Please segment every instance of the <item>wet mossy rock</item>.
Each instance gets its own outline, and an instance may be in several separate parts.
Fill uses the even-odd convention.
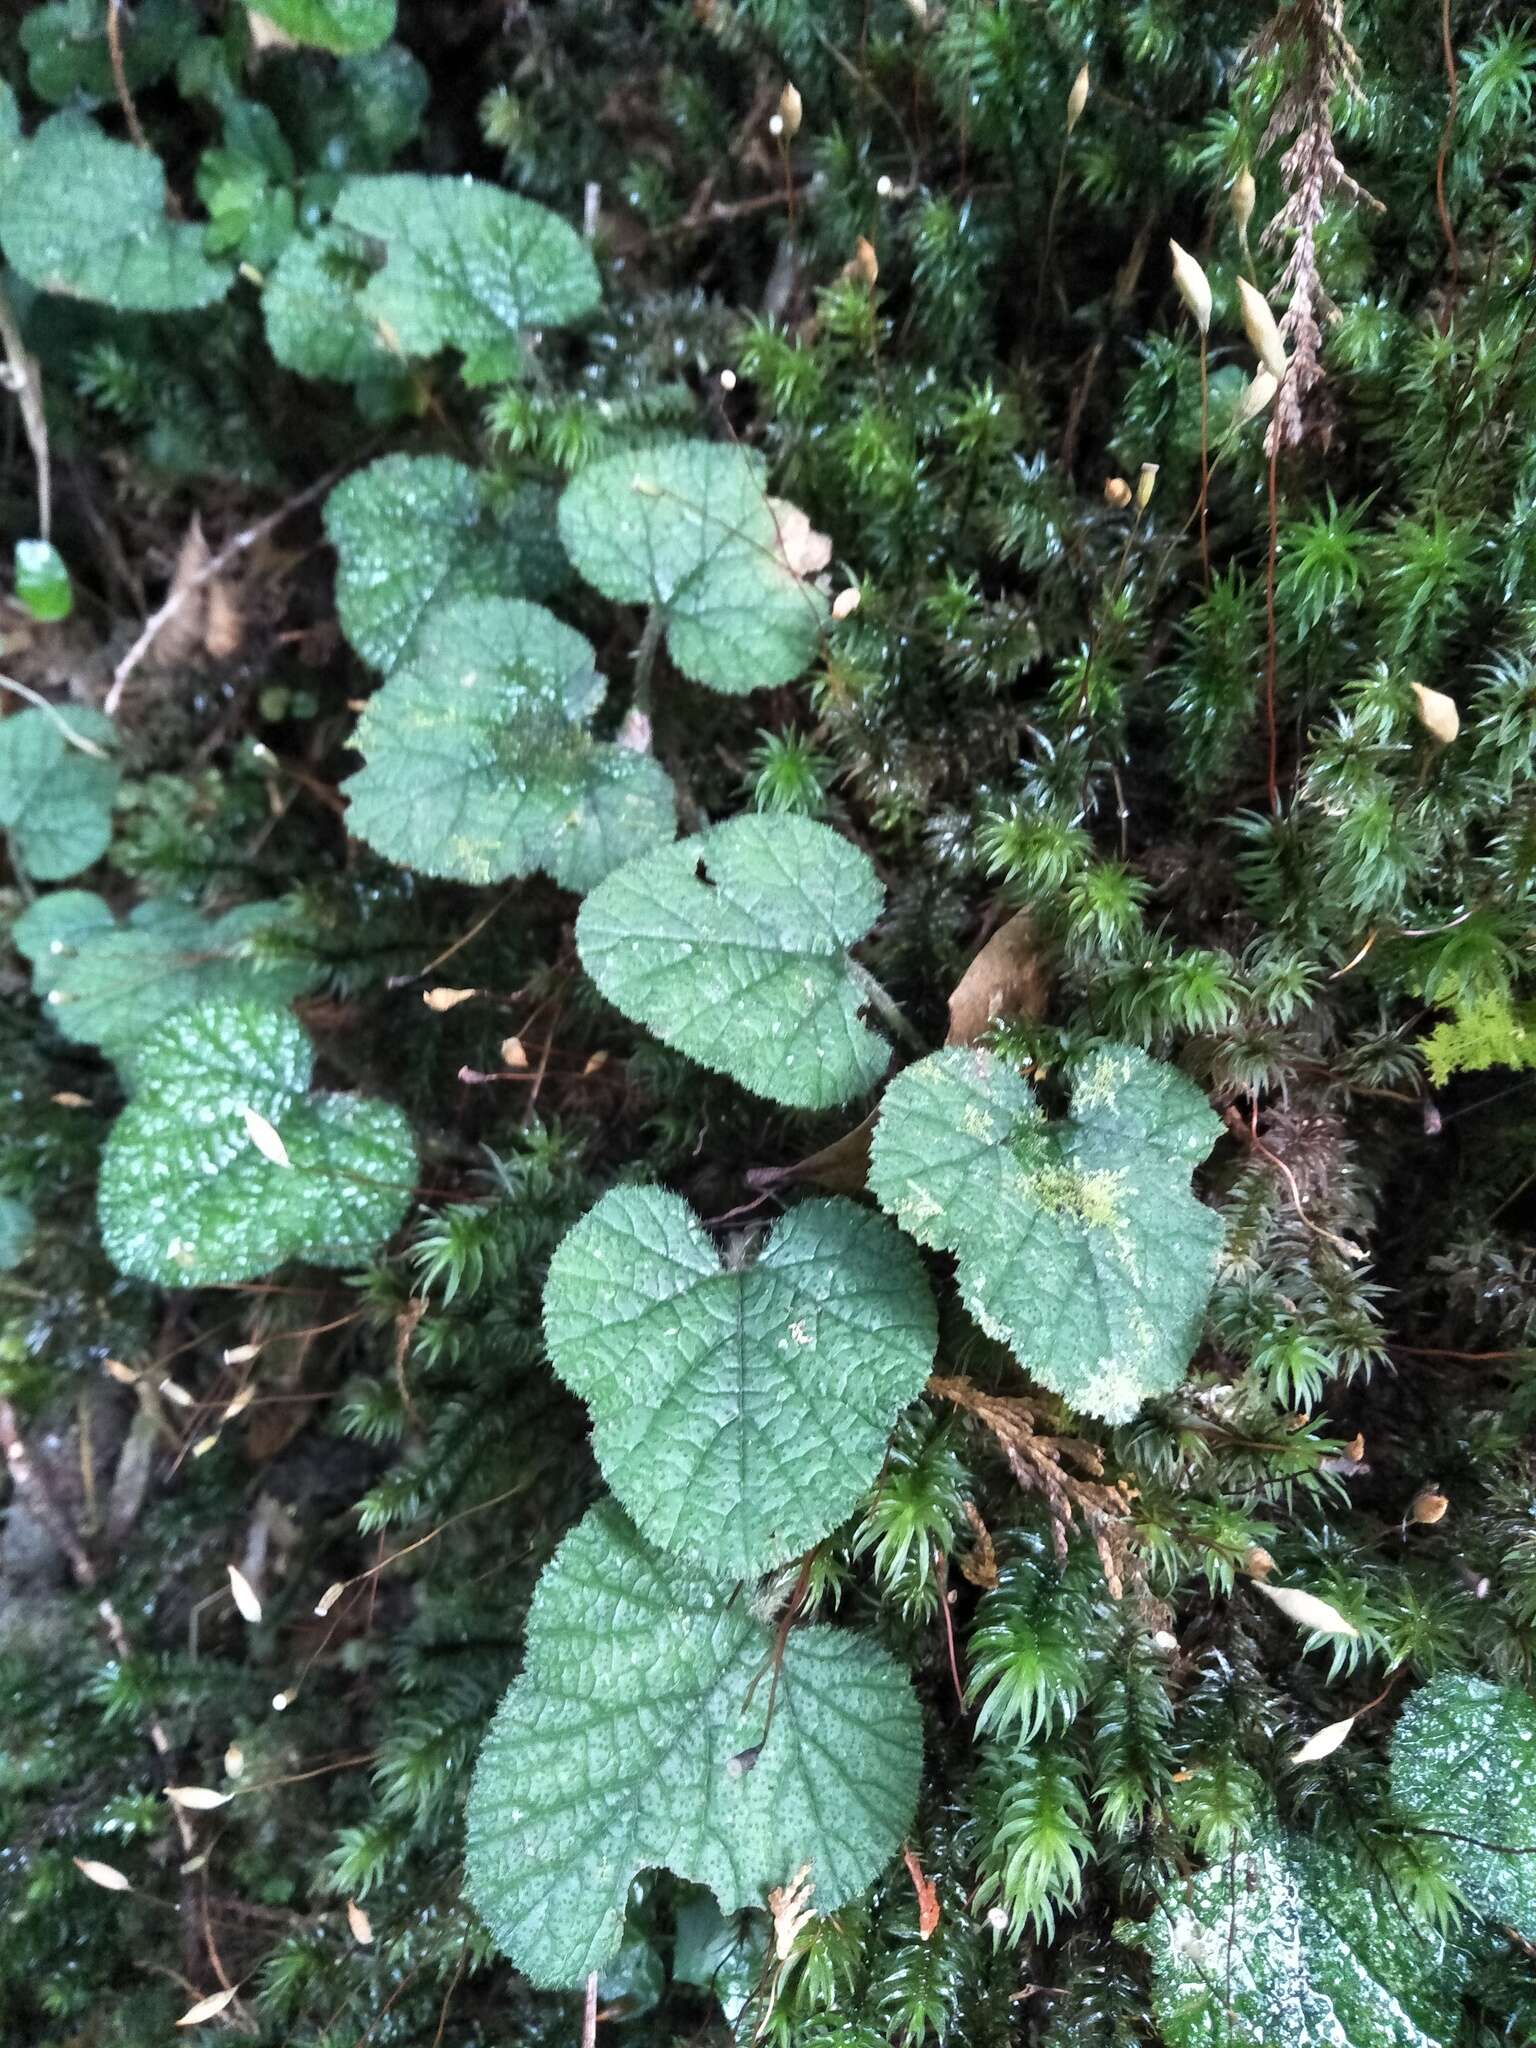
[[[1017,1070],[984,1049],[950,1047],[905,1069],[884,1094],[871,1153],[869,1185],[884,1207],[919,1243],[955,1252],[963,1299],[987,1333],[1007,1345],[1030,1374],[1086,1412],[1119,1421],[1181,1380],[1198,1337],[1222,1237],[1221,1220],[1190,1193],[1190,1173],[1220,1136],[1221,1123],[1189,1080],[1133,1047],[1101,1045],[1071,1071],[1071,1115],[1049,1123],[1032,1086]]]
[[[868,856],[828,827],[800,818],[748,815],[645,855],[615,872],[585,900],[575,931],[582,964],[608,1000],[667,1044],[767,1099],[797,1108],[825,1109],[850,1100],[876,1084],[888,1065],[890,1045],[863,1020],[870,983],[849,952],[868,932],[883,908],[884,893]]]
[[[499,1945],[537,1986],[577,1987],[618,1954],[633,1877],[658,1866],[711,1888],[724,1911],[756,1906],[808,1864],[819,1912],[855,1899],[898,1851],[914,1812],[922,1747],[919,1709],[905,1672],[881,1647],[850,1631],[822,1626],[792,1629],[784,1646],[771,1724],[767,1724],[774,1637],[731,1581],[661,1557],[610,1502],[592,1509],[541,1576],[528,1619],[525,1668],[502,1703],[479,1756],[467,1807],[468,1894]]]
[[[612,1489],[647,1539],[716,1573],[748,1579],[803,1553],[849,1515],[878,1474],[896,1415],[923,1391],[938,1336],[934,1303],[918,1257],[889,1223],[844,1200],[808,1201],[783,1218],[748,1264],[739,1248],[727,1262],[681,1197],[652,1187],[616,1189],[604,1197],[563,1241],[551,1265],[544,1301],[545,1332],[555,1370],[592,1408],[595,1452]]]

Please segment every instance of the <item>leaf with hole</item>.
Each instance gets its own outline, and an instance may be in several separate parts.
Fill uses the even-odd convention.
[[[425,621],[437,609],[461,599],[543,595],[559,582],[567,567],[553,530],[551,498],[537,487],[528,487],[508,503],[493,502],[487,479],[448,457],[391,455],[354,474],[332,490],[325,507],[325,529],[338,554],[337,607],[344,633],[363,660],[387,675],[412,655]]]
[[[869,858],[827,826],[792,816],[745,816],[646,855],[615,872],[586,899],[576,924],[581,961],[608,1001],[671,1046],[770,1100],[805,1109],[834,1107],[874,1086],[886,1069],[890,1047],[860,1017],[871,985],[848,951],[866,935],[883,908],[884,895]]]
[[[1464,1674],[1436,1678],[1410,1696],[1394,1734],[1391,1779],[1394,1801],[1404,1819],[1438,1831],[1435,1841],[1457,1885],[1476,1909],[1492,1921],[1512,1928],[1527,1941],[1536,1942],[1536,1704],[1527,1693]]]
[[[1231,1856],[1171,1885],[1145,1927],[1117,1931],[1147,1947],[1153,1965],[1153,2002],[1166,2048],[1388,2048],[1451,2048],[1461,2035],[1461,1992],[1466,1973],[1463,1957],[1432,1929],[1411,1919],[1387,1883],[1377,1884],[1343,1853],[1303,1837],[1268,1829]]]
[[[112,809],[121,774],[110,750],[116,746],[115,727],[99,712],[74,705],[49,709],[29,708],[0,719],[0,827],[8,834],[15,861],[35,880],[63,880],[91,866],[106,850],[111,838]],[[68,733],[87,743],[88,751],[70,741]]]
[[[279,902],[243,905],[209,919],[179,901],[152,899],[136,907],[121,925],[100,897],[85,891],[59,890],[40,898],[16,921],[12,941],[32,966],[34,990],[46,1000],[53,1023],[67,1040],[97,1046],[125,1072],[142,1040],[170,1015],[206,1000],[247,998],[280,1005],[315,986],[319,970],[309,961],[264,957],[262,942],[278,936],[291,913]]]
[[[980,1048],[948,1048],[906,1069],[886,1091],[872,1149],[869,1185],[888,1212],[921,1243],[956,1253],[963,1300],[988,1334],[1009,1346],[1029,1372],[1077,1408],[1115,1421],[1129,1418],[1147,1397],[1178,1384],[1197,1340],[1222,1237],[1220,1219],[1191,1195],[1190,1172],[1219,1136],[1221,1125],[1189,1080],[1134,1048],[1100,1045],[1073,1070],[1071,1116],[1049,1123],[1029,1082],[1005,1062]]]
[[[134,1058],[134,1093],[113,1128],[103,1154],[98,1200],[103,1245],[121,1273],[172,1287],[235,1284],[264,1275],[290,1257],[343,1268],[361,1264],[399,1225],[411,1201],[417,1163],[409,1127],[395,1106],[341,1094],[310,1094],[313,1052],[299,1022],[286,1009],[224,998],[176,1013],[145,1039]],[[264,1120],[277,1134],[290,1164],[279,1165],[252,1141],[250,1115]]]
[[[165,176],[157,158],[129,144],[112,140],[79,114],[63,113],[46,120],[22,151],[18,167],[0,197],[0,244],[18,274],[39,290],[95,301],[120,311],[157,312],[196,310],[224,297],[232,281],[232,268],[206,259],[201,227],[167,217]]]
[[[810,1201],[788,1213],[749,1263],[732,1252],[723,1263],[713,1242],[683,1198],[654,1186],[613,1189],[565,1237],[552,1262],[544,1297],[544,1326],[554,1369],[592,1410],[595,1452],[606,1479],[647,1540],[726,1577],[752,1578],[808,1549],[845,1519],[876,1478],[898,1413],[923,1391],[938,1337],[932,1297],[918,1256],[887,1221],[843,1200]]]
[[[350,801],[349,830],[389,858],[423,873],[482,884],[543,869],[566,888],[588,890],[621,862],[675,832],[674,792],[652,756],[593,739],[587,726],[605,691],[588,642],[539,606],[502,599],[464,599],[434,608],[416,637],[414,654],[367,703],[354,741],[366,764],[342,786]]]
[[[567,488],[560,503],[560,530],[570,558],[582,576],[608,598],[656,607],[665,623],[668,649],[681,672],[720,691],[736,694],[793,680],[805,670],[817,649],[826,613],[825,599],[785,559],[781,519],[765,492],[765,468],[758,454],[733,445],[670,441],[603,459],[587,467]]]
[[[709,1888],[727,1913],[754,1904],[808,1863],[818,1909],[830,1910],[858,1896],[897,1851],[913,1816],[921,1758],[920,1714],[905,1673],[885,1651],[863,1637],[819,1625],[789,1631],[775,1689],[769,1672],[775,1637],[731,1583],[664,1559],[639,1536],[612,1503],[600,1504],[565,1541],[537,1586],[527,1626],[525,1669],[502,1703],[481,1751],[468,1803],[467,1889],[472,1902],[514,1964],[539,1986],[579,1986],[618,1954],[633,1877],[658,1866]]]

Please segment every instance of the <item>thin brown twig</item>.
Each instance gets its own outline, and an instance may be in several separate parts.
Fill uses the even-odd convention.
[[[106,29],[109,56],[116,96],[132,141],[141,150],[152,154],[151,146],[141,124],[128,83],[121,37],[122,0],[109,0]]]
[[[1266,645],[1264,678],[1267,739],[1267,792],[1272,816],[1280,815],[1278,787],[1278,746],[1275,701],[1278,659],[1275,587],[1278,539],[1277,486],[1278,435],[1271,434],[1267,470],[1268,543],[1266,565]]]
[[[1459,89],[1451,27],[1451,0],[1441,0],[1441,40],[1448,87],[1448,107],[1437,156],[1435,175],[1436,204],[1449,258],[1450,271],[1447,298],[1447,322],[1450,317],[1459,285],[1460,251],[1449,211],[1446,193],[1446,171],[1458,108]]]
[[[0,341],[7,363],[6,381],[16,396],[36,472],[39,538],[47,542],[51,536],[52,487],[48,435],[42,392],[41,375],[37,360],[27,349],[12,307],[0,290]]]
[[[108,718],[116,715],[128,680],[148,654],[161,630],[194,592],[221,573],[236,557],[260,542],[293,514],[326,493],[344,472],[345,465],[335,468],[285,501],[283,505],[235,535],[179,588],[175,588],[149,618],[131,647],[118,663],[102,708]]]
[[[588,1975],[585,1990],[585,1998],[582,2031],[582,2048],[595,2048],[598,2018],[598,1973],[594,1971]]]

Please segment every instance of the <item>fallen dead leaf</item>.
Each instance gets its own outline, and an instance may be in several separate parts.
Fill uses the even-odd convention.
[[[904,1862],[913,1883],[917,1898],[919,1913],[918,1931],[920,1940],[927,1942],[938,1926],[940,1918],[940,1905],[934,1884],[923,1872],[915,1852],[908,1846],[903,1851]]]
[[[744,1177],[755,1192],[764,1193],[786,1185],[810,1182],[833,1193],[854,1194],[865,1189],[876,1117],[873,1113],[851,1131],[802,1160],[789,1166],[753,1168]]]
[[[1028,912],[1020,911],[999,928],[976,954],[949,999],[950,1024],[946,1043],[953,1045],[973,1044],[994,1022],[1020,1020],[1037,1021],[1044,1016],[1048,998],[1048,982],[1034,924]]]
[[[770,496],[766,501],[774,518],[776,529],[775,551],[786,566],[797,576],[805,578],[821,573],[831,562],[832,546],[830,537],[816,530],[805,512],[787,500]]]

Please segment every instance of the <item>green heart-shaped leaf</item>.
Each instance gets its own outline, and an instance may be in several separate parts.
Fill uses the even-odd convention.
[[[605,997],[672,1047],[773,1101],[807,1109],[833,1107],[869,1089],[885,1071],[888,1043],[860,1020],[868,986],[847,950],[867,933],[883,907],[883,892],[868,857],[828,827],[791,816],[745,816],[632,861],[605,880],[584,902],[575,929],[582,962]]]
[[[887,1211],[920,1242],[955,1252],[965,1304],[990,1335],[1007,1344],[1031,1373],[1078,1408],[1114,1421],[1128,1418],[1149,1395],[1178,1384],[1198,1337],[1222,1234],[1220,1219],[1190,1193],[1189,1173],[1220,1135],[1220,1123],[1191,1082],[1133,1047],[1096,1048],[1074,1072],[1071,1117],[1049,1125],[1027,1080],[983,1049],[950,1047],[907,1068],[885,1091],[871,1153],[869,1185]]]
[[[389,858],[427,874],[481,883],[543,869],[565,887],[589,889],[621,861],[675,832],[672,785],[652,756],[593,740],[586,726],[604,691],[588,642],[541,607],[507,600],[462,600],[434,609],[419,633],[412,657],[370,701],[360,718],[355,742],[366,765],[346,782],[350,830]]]
[[[315,985],[317,968],[305,961],[268,961],[252,957],[253,940],[281,929],[289,913],[282,903],[245,904],[209,920],[185,904],[153,899],[135,908],[121,927],[104,901],[89,892],[65,889],[40,898],[17,920],[12,937],[17,949],[32,963],[34,990],[48,1001],[50,1015],[64,1038],[96,1046],[122,1068],[145,1037],[168,1016],[205,1000],[246,998],[280,1006]]]
[[[571,323],[593,308],[601,293],[596,267],[585,242],[566,222],[543,206],[475,179],[393,173],[348,179],[319,242],[294,241],[276,265],[263,294],[269,340],[277,359],[307,374],[354,378],[405,358],[431,356],[450,344],[465,356],[476,377],[511,374],[520,360],[517,338],[522,329]]]
[[[485,478],[448,457],[384,457],[340,483],[327,499],[324,525],[338,554],[337,607],[344,633],[364,660],[387,675],[413,654],[424,622],[437,609],[467,597],[537,596],[555,585],[566,566],[553,530],[549,494],[530,488],[509,506],[492,507]]]
[[[261,1276],[290,1257],[339,1266],[357,1265],[397,1228],[411,1200],[416,1164],[408,1124],[393,1105],[335,1094],[308,1095],[314,1056],[302,1028],[286,1009],[220,999],[175,1014],[142,1043],[135,1062],[136,1092],[112,1129],[103,1155],[98,1202],[103,1243],[120,1272],[167,1286],[233,1284]]]
[[[468,1803],[467,1885],[470,1898],[507,1954],[539,1986],[576,1986],[618,1954],[630,1885],[638,1872],[658,1865],[710,1888],[726,1911],[753,1905],[809,1864],[816,1910],[829,1911],[863,1891],[898,1848],[913,1815],[921,1757],[920,1715],[906,1676],[884,1651],[858,1636],[824,1627],[793,1629],[785,1642],[776,1691],[769,1676],[775,1638],[728,1583],[669,1563],[644,1543],[612,1503],[596,1507],[565,1541],[538,1584],[529,1617],[525,1669],[502,1703],[480,1755]]]
[[[90,709],[66,705],[47,711],[31,707],[0,720],[0,827],[7,831],[16,861],[36,880],[63,880],[92,865],[106,850],[111,838],[112,808],[121,773],[108,751],[116,745],[116,730],[108,719]],[[89,751],[72,743],[69,733],[86,742]]]
[[[808,1202],[784,1217],[751,1265],[722,1265],[709,1235],[680,1196],[652,1187],[614,1189],[565,1237],[552,1262],[544,1300],[545,1332],[556,1371],[592,1408],[595,1453],[609,1483],[646,1538],[666,1549],[686,1551],[717,1575],[749,1579],[802,1552],[838,1525],[877,1477],[895,1418],[923,1390],[938,1336],[932,1298],[918,1257],[886,1221],[840,1199]]]
[[[110,139],[81,115],[64,112],[45,121],[22,151],[19,164],[0,198],[0,243],[15,270],[37,289],[97,301],[121,311],[163,312],[201,308],[226,295],[233,275],[230,266],[212,263],[204,256],[202,228],[167,217],[165,176],[157,159],[145,151]]]
[[[783,558],[779,515],[765,494],[763,461],[756,454],[733,445],[672,441],[594,462],[569,485],[560,503],[560,530],[570,557],[583,577],[609,598],[655,605],[665,618],[669,652],[685,675],[732,694],[791,681],[802,673],[816,652],[826,612],[825,600]]]

